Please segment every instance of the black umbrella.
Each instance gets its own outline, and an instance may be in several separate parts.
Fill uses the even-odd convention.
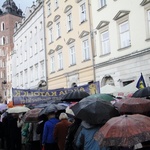
[[[133,97],[149,97],[150,95],[150,87],[145,87],[145,88],[137,90],[132,96]]]
[[[47,114],[52,112],[56,112],[61,110],[65,110],[66,108],[66,106],[55,104],[50,104],[42,110],[39,115],[40,116],[44,114]]]
[[[111,118],[117,116],[119,116],[119,113],[111,103],[106,101],[100,100],[100,99],[96,97],[97,98],[92,98],[86,97],[88,98],[85,98],[71,107],[72,111],[73,111],[76,117],[88,122],[88,123],[93,124],[104,124]]]
[[[70,92],[63,96],[61,100],[62,101],[73,102],[77,102],[86,97],[90,95],[86,92],[84,91],[80,91],[78,90],[76,91]]]

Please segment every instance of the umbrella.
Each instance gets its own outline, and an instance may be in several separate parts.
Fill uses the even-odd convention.
[[[90,95],[86,92],[84,91],[80,91],[78,90],[76,91],[70,92],[63,96],[61,100],[62,101],[72,102],[75,101],[77,102],[86,97]]]
[[[145,87],[145,88],[137,90],[132,96],[133,97],[149,97],[150,95],[150,87]]]
[[[6,110],[8,108],[7,105],[8,104],[1,103],[0,106],[0,111]]]
[[[42,108],[33,108],[35,109],[28,110],[24,115],[22,119],[24,122],[38,122],[38,118],[40,111],[41,113]]]
[[[121,147],[119,146],[128,147],[132,147],[132,146],[145,141],[149,141],[150,137],[150,118],[146,116],[138,114],[133,114],[135,115],[124,115],[117,117],[112,118],[106,122],[106,124],[99,129],[94,136],[95,140],[98,141],[99,145],[102,146],[114,146]]]
[[[119,113],[111,103],[106,101],[99,100],[99,98],[87,98],[89,97],[85,98],[71,107],[70,107],[73,111],[76,117],[85,121],[91,124],[103,124],[111,118],[115,116],[119,116]]]
[[[109,101],[114,101],[115,99],[115,98],[113,95],[109,94],[102,94],[98,93],[100,94],[94,94],[89,96],[89,98],[99,98],[100,100]]]
[[[23,113],[29,111],[27,110],[31,110],[30,109],[24,106],[15,106],[17,107],[10,108],[6,111],[9,113]]]
[[[50,104],[42,110],[39,115],[39,116],[45,114],[51,113],[52,112],[56,112],[60,110],[64,110],[67,108],[65,106],[56,104]]]
[[[144,114],[150,112],[150,100],[148,100],[144,98],[126,98],[128,99],[123,99],[119,101],[117,101],[114,105],[118,110],[120,113],[137,113]]]
[[[50,105],[49,103],[42,103],[44,104],[39,104],[33,107],[36,108],[44,108]]]

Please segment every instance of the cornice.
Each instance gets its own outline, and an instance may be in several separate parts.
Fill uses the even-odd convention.
[[[150,47],[139,51],[136,51],[134,52],[120,57],[111,59],[107,61],[97,64],[94,65],[94,68],[99,69],[97,68],[103,67],[114,64],[128,60],[130,60],[134,58],[142,56],[148,54],[150,54]]]

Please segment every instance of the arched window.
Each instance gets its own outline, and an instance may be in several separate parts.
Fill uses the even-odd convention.
[[[5,27],[5,25],[3,21],[1,24],[1,31],[4,31]]]
[[[2,37],[2,45],[5,45],[6,41],[5,42],[5,37]]]

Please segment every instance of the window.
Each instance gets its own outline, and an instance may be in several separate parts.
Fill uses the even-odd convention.
[[[23,72],[20,72],[20,84],[22,87],[23,83]]]
[[[129,30],[129,26],[128,21],[124,22],[119,25],[120,41],[121,47],[122,48],[126,47],[130,45],[130,39]]]
[[[72,14],[71,13],[67,15],[67,29],[68,31],[72,30]]]
[[[102,53],[103,55],[109,53],[110,52],[110,48],[109,37],[109,33],[110,32],[106,31],[102,33],[101,36],[101,41],[102,49]]]
[[[37,51],[38,47],[37,49],[37,43],[33,44],[36,46],[34,46],[35,50],[35,54],[37,54],[38,50]]]
[[[37,34],[37,25],[35,28],[35,34]]]
[[[50,70],[51,68],[51,72],[55,72],[55,60],[54,56],[51,56],[50,61],[51,65],[50,63],[51,67]]]
[[[59,70],[63,69],[63,59],[62,52],[58,52],[58,68]]]
[[[147,11],[148,15],[148,29],[149,35],[148,35],[150,38],[150,10]]]
[[[41,78],[44,77],[44,61],[41,61],[40,64],[40,74]]]
[[[47,7],[48,15],[48,17],[51,13],[51,3],[48,3]]]
[[[25,50],[24,53],[24,59],[26,62],[27,58],[27,50]]]
[[[43,50],[43,39],[41,37],[40,42],[40,50]]]
[[[38,78],[38,64],[36,64],[35,67],[35,80],[39,79]]]
[[[71,47],[70,48],[70,65],[75,65],[76,64],[75,51],[75,47],[73,46]]]
[[[60,30],[60,22],[57,22],[56,25],[56,35],[58,39],[61,35]]]
[[[30,45],[30,57],[34,56],[33,55],[32,45],[31,47]]]
[[[90,59],[89,52],[89,44],[88,40],[84,40],[83,43],[83,60],[89,60]]]
[[[3,21],[1,24],[1,31],[4,31],[5,29],[5,25]]]
[[[1,44],[2,42],[2,45],[5,45],[6,43],[5,37],[2,37],[1,41],[2,40]]]
[[[58,0],[55,0],[55,9],[59,8],[58,7]]]
[[[30,31],[30,40],[32,37],[32,31]]]
[[[40,30],[42,30],[42,27],[43,25],[41,20],[39,27]]]
[[[85,21],[86,19],[86,10],[85,3],[84,3],[80,6],[81,12],[81,23]]]
[[[31,66],[30,69],[30,81],[32,82],[34,77],[33,72],[33,66]]]
[[[17,72],[16,77],[16,84],[18,88],[19,85],[19,76]]]
[[[53,41],[53,37],[52,26],[49,30],[49,33],[50,43],[54,42]]]
[[[106,4],[106,0],[99,0],[99,4],[100,8],[105,6]]]
[[[25,69],[24,74],[25,84],[28,83],[28,78],[27,69]]]

